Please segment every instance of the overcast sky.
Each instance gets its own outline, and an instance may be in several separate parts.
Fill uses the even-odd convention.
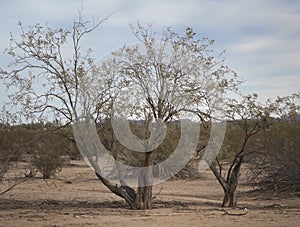
[[[300,91],[300,1],[296,0],[178,0],[128,0],[75,0],[71,1],[61,0],[46,0],[42,1],[34,0],[21,1],[13,0],[0,0],[1,29],[0,36],[0,67],[5,66],[11,59],[3,53],[4,48],[9,45],[9,33],[18,34],[17,22],[21,21],[25,26],[39,22],[43,24],[47,23],[54,27],[72,27],[73,20],[77,18],[78,10],[83,6],[86,19],[103,18],[111,12],[115,12],[106,22],[83,43],[83,47],[91,47],[95,51],[93,56],[98,57],[124,44],[136,41],[130,31],[128,24],[134,24],[138,21],[142,23],[152,23],[159,30],[164,26],[171,26],[177,33],[183,33],[186,26],[193,27],[199,37],[205,37],[216,40],[215,49],[219,50],[226,49],[226,57],[227,65],[234,69],[245,82],[242,88],[244,92],[251,93],[256,92],[263,99],[287,95],[294,92]],[[6,95],[1,87],[0,96],[2,102]]]

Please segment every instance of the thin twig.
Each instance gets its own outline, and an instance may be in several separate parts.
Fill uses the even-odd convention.
[[[245,212],[243,213],[229,213],[227,210],[223,209],[221,210],[225,212],[224,213],[223,215],[238,216],[242,216],[247,214],[248,213],[248,209],[246,208],[244,208]]]
[[[162,191],[163,187],[161,187],[157,194],[156,194],[151,198],[154,199],[159,195],[160,195],[161,191]]]
[[[19,181],[9,187],[5,190],[1,192],[0,191],[0,195],[2,195],[10,191],[15,187],[20,184],[28,180],[26,179],[21,180],[23,181]]]

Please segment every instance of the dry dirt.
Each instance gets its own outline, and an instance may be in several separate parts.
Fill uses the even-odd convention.
[[[118,226],[234,226],[300,226],[300,197],[275,197],[271,195],[245,193],[251,189],[241,183],[238,195],[238,209],[225,209],[221,208],[222,191],[218,183],[208,170],[201,179],[193,180],[171,180],[162,184],[154,186],[154,194],[160,192],[154,200],[154,208],[150,210],[130,210],[122,200],[108,191],[97,179],[91,169],[82,161],[73,161],[58,174],[56,178],[45,181],[39,178],[33,178],[17,186],[12,190],[0,196],[0,226]],[[1,185],[1,191],[8,185]],[[246,213],[245,208],[249,211]]]

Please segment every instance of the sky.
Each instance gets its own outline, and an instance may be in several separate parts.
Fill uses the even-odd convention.
[[[136,41],[129,28],[129,24],[144,23],[152,23],[158,32],[164,27],[170,26],[175,32],[182,34],[187,26],[192,27],[199,37],[204,37],[215,40],[215,51],[226,49],[226,64],[231,68],[245,81],[241,88],[244,93],[257,93],[261,100],[283,96],[300,91],[300,1],[296,0],[183,0],[99,0],[75,0],[71,1],[63,0],[26,0],[22,1],[14,0],[0,0],[0,24],[1,28],[0,37],[0,67],[5,67],[12,59],[2,51],[9,45],[10,32],[15,35],[19,34],[17,23],[21,21],[24,26],[37,23],[48,24],[52,27],[70,28],[78,15],[78,10],[84,9],[83,15],[88,19],[101,19],[113,12],[113,15],[86,39],[82,43],[82,48],[92,48],[94,57],[100,57],[119,47]],[[1,81],[0,86],[0,103],[8,98]]]

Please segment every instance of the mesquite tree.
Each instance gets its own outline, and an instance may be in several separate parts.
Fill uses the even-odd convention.
[[[244,95],[240,101],[233,99],[226,106],[226,115],[228,122],[238,128],[234,129],[239,131],[239,138],[233,138],[234,142],[234,147],[235,153],[233,157],[229,162],[230,163],[229,168],[223,168],[221,161],[217,158],[214,163],[210,160],[206,160],[211,163],[210,168],[220,184],[224,192],[222,207],[235,207],[237,202],[236,199],[236,193],[239,181],[240,171],[245,158],[249,154],[254,155],[260,152],[256,146],[248,147],[252,139],[259,133],[269,129],[271,124],[275,122],[272,118],[277,117],[284,117],[288,116],[289,112],[298,108],[294,101],[299,95],[295,94],[282,98],[278,98],[274,101],[268,100],[263,104],[258,102],[258,96],[255,94],[251,95]],[[261,143],[262,139],[254,142]]]
[[[186,28],[184,35],[180,36],[169,28],[164,28],[160,36],[154,32],[152,25],[144,27],[137,23],[137,26],[131,26],[132,31],[139,43],[126,46],[112,53],[114,61],[118,63],[119,71],[117,71],[119,77],[128,83],[121,96],[117,98],[119,114],[126,118],[131,118],[142,119],[145,124],[145,137],[151,137],[150,133],[147,129],[151,122],[161,122],[162,124],[182,118],[199,121],[209,121],[213,115],[214,111],[220,107],[222,99],[228,91],[235,92],[239,82],[235,73],[224,64],[223,52],[217,54],[213,52],[212,47],[214,41],[203,38],[198,38],[192,28]],[[149,149],[149,144],[144,143],[144,159],[142,163],[142,167],[150,167],[143,170],[138,177],[137,191],[132,199],[137,208],[148,209],[152,207],[152,186],[153,182],[152,169],[156,156],[155,148]],[[198,134],[193,138],[197,140],[199,135]],[[194,119],[189,115],[194,114]],[[192,147],[186,147],[187,151]],[[153,142],[159,144],[158,140]]]
[[[217,166],[211,163],[210,168],[214,174],[221,186],[224,192],[224,196],[222,206],[225,207],[236,207],[236,190],[238,186],[239,176],[242,163],[243,163],[246,150],[246,146],[250,138],[255,135],[266,126],[267,122],[267,118],[269,114],[269,110],[260,106],[256,103],[256,95],[250,95],[243,97],[243,101],[237,102],[233,99],[232,103],[228,104],[227,115],[233,124],[237,125],[240,128],[243,135],[242,138],[242,143],[238,145],[237,152],[232,160],[225,176],[223,174],[223,169],[221,163],[216,158]]]

